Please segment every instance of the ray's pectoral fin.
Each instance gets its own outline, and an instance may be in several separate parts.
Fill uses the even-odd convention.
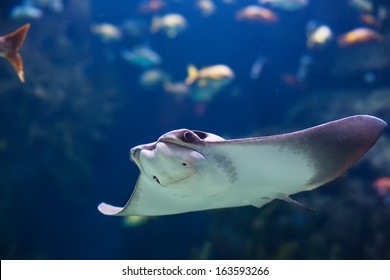
[[[115,215],[122,211],[122,209],[124,208],[120,207],[113,206],[111,205],[103,202],[98,205],[98,210],[102,213],[106,215]]]
[[[299,150],[304,151],[308,157],[310,165],[314,172],[313,176],[307,184],[309,188],[305,190],[310,190],[322,185],[334,179],[340,175],[360,159],[373,146],[380,136],[387,125],[384,121],[374,117],[361,115],[362,116],[355,116],[328,123],[296,133],[298,141],[295,143]]]

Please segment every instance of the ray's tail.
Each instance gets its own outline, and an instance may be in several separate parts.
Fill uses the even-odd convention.
[[[30,24],[26,24],[14,32],[7,35],[3,37],[0,37],[0,51],[3,52],[4,57],[8,60],[15,70],[21,82],[24,82],[23,60],[18,52],[23,44],[28,31],[30,27]]]

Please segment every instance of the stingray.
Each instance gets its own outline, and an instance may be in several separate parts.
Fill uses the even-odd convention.
[[[247,138],[226,140],[214,134],[196,130],[182,129],[172,131],[163,135],[155,142],[134,147],[130,152],[130,158],[140,168],[140,174],[133,193],[124,208],[102,203],[97,207],[103,214],[121,216],[133,215],[144,216],[154,216],[174,214],[213,209],[252,205],[260,207],[275,199],[280,199],[300,205],[300,203],[292,199],[290,195],[304,191],[310,191],[338,177],[362,157],[376,142],[387,125],[383,120],[368,115],[358,115],[330,122],[300,131],[272,136]]]

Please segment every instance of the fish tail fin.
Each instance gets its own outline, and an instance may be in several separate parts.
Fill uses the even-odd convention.
[[[9,52],[5,54],[5,56],[9,62],[13,67],[17,74],[21,82],[24,82],[25,80],[24,78],[23,63],[22,59],[18,52],[14,52],[16,51],[12,52]]]
[[[3,38],[5,42],[9,45],[11,50],[15,52],[17,52],[21,47],[22,46],[28,31],[30,27],[30,24],[25,24],[25,25],[21,27],[17,30],[12,33],[7,35]]]
[[[18,51],[21,47],[23,44],[28,31],[30,26],[30,24],[26,24],[14,32],[5,36],[4,37],[3,39],[9,47],[10,50],[4,54],[4,55],[15,70],[21,82],[25,82],[24,81],[23,61]]]
[[[151,28],[150,26],[150,31],[151,33],[155,33],[158,32],[161,26],[161,22],[159,17],[158,16],[154,16],[152,19]]]
[[[197,68],[193,65],[189,65],[187,69],[188,73],[188,75],[185,81],[185,82],[187,85],[191,85],[198,77],[198,72]]]

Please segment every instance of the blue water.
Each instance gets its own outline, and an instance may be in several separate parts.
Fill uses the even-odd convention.
[[[389,55],[378,51],[389,45],[390,16],[380,19],[381,27],[372,27],[385,37],[382,42],[370,42],[342,50],[334,39],[317,51],[306,48],[306,30],[309,20],[329,26],[334,34],[334,38],[357,27],[368,26],[359,20],[360,12],[350,6],[346,0],[312,0],[306,8],[294,11],[271,8],[279,17],[278,23],[238,22],[234,16],[238,10],[257,1],[234,1],[240,3],[228,4],[215,0],[216,11],[208,17],[203,16],[194,1],[165,1],[166,6],[157,12],[144,14],[138,12],[139,5],[149,1],[109,0],[91,0],[82,8],[73,8],[77,0],[64,0],[64,10],[59,14],[43,6],[43,17],[39,19],[12,19],[9,12],[22,1],[2,1],[0,5],[0,36],[4,35],[30,21],[31,27],[21,52],[25,65],[26,84],[21,84],[4,58],[0,61],[0,89],[1,143],[7,143],[0,151],[0,219],[2,226],[0,237],[0,255],[2,259],[189,259],[194,258],[227,259],[275,258],[290,259],[371,259],[390,258],[389,227],[390,211],[385,198],[373,190],[372,183],[377,177],[390,176],[387,141],[341,178],[314,192],[298,195],[297,199],[318,210],[314,214],[281,202],[274,202],[260,209],[249,207],[198,212],[156,218],[136,227],[125,227],[122,218],[103,216],[96,207],[101,201],[124,206],[131,194],[139,173],[138,167],[129,160],[129,149],[137,145],[153,142],[161,135],[174,129],[185,128],[207,131],[228,138],[268,135],[293,131],[354,114],[371,114],[389,121],[389,117],[390,71]],[[147,45],[159,54],[163,61],[159,68],[169,74],[173,81],[184,81],[189,63],[200,67],[218,64],[226,64],[235,72],[235,78],[209,101],[199,102],[188,96],[177,97],[164,91],[161,85],[151,91],[139,85],[139,78],[144,70],[121,59],[120,52],[138,45]],[[89,29],[92,24],[108,22],[119,27],[128,19],[146,25],[139,36],[125,36],[120,40],[106,43]],[[153,34],[148,31],[152,17],[168,13],[181,13],[188,22],[188,27],[173,40],[162,33]],[[296,74],[303,55],[310,56],[311,62],[304,80],[289,82],[282,77]],[[260,54],[268,59],[260,75],[256,80],[250,79],[250,69]],[[382,7],[389,14],[389,2],[372,0],[374,17]],[[373,52],[378,53],[379,59],[366,58]],[[373,80],[363,79],[370,72]]]

